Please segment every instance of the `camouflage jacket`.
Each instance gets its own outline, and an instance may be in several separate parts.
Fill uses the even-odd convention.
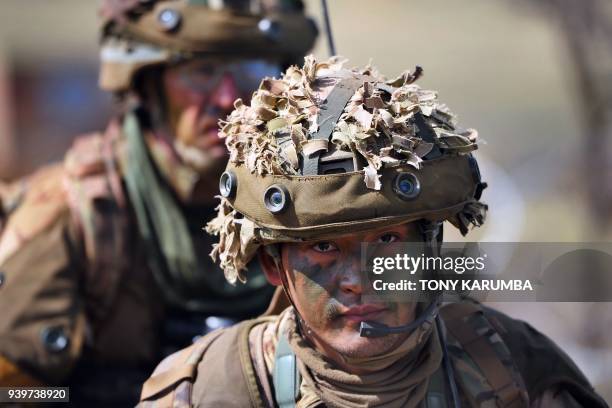
[[[454,368],[461,407],[572,407],[607,407],[606,403],[597,395],[588,381],[567,355],[549,339],[524,322],[512,319],[502,313],[482,306],[462,303],[445,306],[441,313],[444,324],[448,348]],[[274,379],[269,370],[262,368],[270,347],[264,334],[262,343],[254,333],[266,331],[269,326],[278,324],[276,317],[266,317],[241,323],[231,328],[213,332],[190,347],[167,358],[158,366],[153,375],[143,386],[140,408],[180,407],[246,407],[273,407],[279,405],[275,398]],[[436,374],[430,379],[428,394],[420,406],[429,408],[450,406],[447,397],[439,398],[440,393],[447,396],[450,392],[447,384],[441,384]]]
[[[121,384],[130,384],[125,393],[132,396],[120,401],[133,405],[138,399],[140,386],[163,356],[189,344],[194,335],[204,333],[206,312],[191,311],[168,305],[148,263],[151,258],[139,234],[137,223],[126,189],[120,161],[125,146],[119,126],[113,122],[105,133],[97,133],[79,137],[66,155],[64,162],[45,167],[19,182],[0,186],[0,347],[0,386],[44,384],[67,384],[71,386],[71,401],[82,391],[89,399],[116,406],[117,400],[107,401],[121,394]],[[204,254],[211,250],[199,223],[193,226],[192,237]],[[219,270],[212,271],[224,280]],[[109,386],[117,392],[108,393]],[[217,305],[217,297],[210,300]]]
[[[0,288],[0,308],[4,317],[0,320],[0,386],[42,384],[79,384],[81,389],[92,388],[106,376],[111,381],[117,367],[125,373],[124,382],[137,383],[160,356],[159,341],[160,325],[165,311],[157,288],[149,270],[143,248],[139,243],[123,190],[119,169],[115,161],[117,140],[101,134],[91,134],[77,139],[63,163],[47,166],[27,178],[4,189],[2,201],[6,220],[0,236],[0,271],[3,283]],[[97,367],[96,379],[84,374],[91,371],[91,367]],[[99,389],[99,395],[110,394]]]

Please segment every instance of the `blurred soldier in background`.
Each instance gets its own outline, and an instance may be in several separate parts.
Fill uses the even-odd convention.
[[[212,243],[200,229],[214,211],[213,197],[228,155],[217,133],[217,122],[231,111],[235,98],[249,97],[263,76],[277,76],[286,65],[296,62],[310,49],[318,32],[312,21],[305,17],[301,0],[105,0],[101,6],[102,32],[100,87],[115,94],[121,111],[104,132],[78,137],[62,164],[47,166],[26,179],[0,188],[0,311],[0,386],[68,384],[72,401],[84,405],[128,405],[136,402],[141,384],[160,357],[190,343],[193,338],[219,326],[263,312],[273,291],[255,266],[249,284],[237,287],[227,284],[207,255]]]

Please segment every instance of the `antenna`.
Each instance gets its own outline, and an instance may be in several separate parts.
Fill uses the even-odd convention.
[[[328,42],[328,46],[330,54],[330,56],[336,55],[336,51],[331,30],[331,27],[327,2],[326,0],[321,0],[325,29]]]

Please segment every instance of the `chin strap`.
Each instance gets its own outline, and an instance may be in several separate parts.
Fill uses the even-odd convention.
[[[286,276],[283,272],[282,265],[282,261],[278,244],[273,244],[262,247],[267,255],[271,257],[274,263],[279,275],[281,281],[281,285],[286,297],[291,305],[294,309],[298,317],[299,315],[296,306],[291,297],[288,288],[288,281]]]
[[[421,220],[419,224],[420,229],[427,249],[430,253],[431,256],[438,256],[440,252],[440,248],[442,243],[443,231],[443,224],[440,222],[425,220]]]

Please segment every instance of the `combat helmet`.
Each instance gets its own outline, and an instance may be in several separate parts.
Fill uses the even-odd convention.
[[[260,246],[274,243],[304,241],[424,219],[432,228],[424,230],[426,241],[439,240],[442,221],[448,220],[465,235],[470,225],[479,226],[484,223],[487,206],[479,201],[484,188],[476,161],[471,152],[477,148],[477,132],[473,129],[460,129],[449,109],[438,101],[436,92],[423,89],[414,83],[423,71],[419,67],[413,72],[405,72],[395,79],[387,81],[375,68],[347,69],[344,61],[336,57],[320,62],[308,55],[302,68],[291,66],[280,79],[266,78],[254,94],[250,106],[237,99],[235,109],[222,124],[220,136],[226,138],[230,159],[220,181],[221,200],[217,217],[207,225],[207,232],[220,235],[211,255],[219,260],[229,282],[246,281],[244,270]]]
[[[102,20],[101,35],[101,66],[99,82],[101,88],[108,91],[121,92],[129,90],[137,72],[146,67],[202,56],[213,55],[252,57],[257,58],[274,57],[287,65],[297,62],[312,46],[317,35],[317,29],[313,21],[304,16],[302,0],[104,0],[100,12]]]

